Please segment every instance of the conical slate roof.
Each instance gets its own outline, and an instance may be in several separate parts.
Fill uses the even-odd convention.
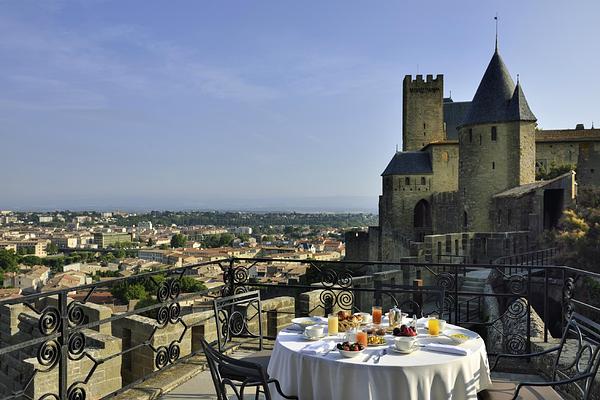
[[[536,121],[537,119],[531,110],[528,104],[519,82],[517,82],[512,98],[510,101],[508,109],[508,119],[512,121]]]
[[[497,49],[496,49],[480,83],[472,102],[468,113],[462,125],[472,125],[486,123],[504,122],[521,120],[521,115],[535,118],[530,110],[520,87],[516,87]],[[515,98],[516,94],[516,98],[513,103],[511,99]]]

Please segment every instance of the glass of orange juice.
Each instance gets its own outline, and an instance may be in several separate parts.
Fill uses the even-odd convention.
[[[339,324],[338,315],[336,314],[329,314],[328,319],[328,334],[329,336],[333,336],[338,335],[338,322]]]
[[[375,325],[381,324],[382,320],[382,307],[380,306],[373,306],[372,309],[373,324],[377,324]]]
[[[356,342],[361,344],[366,347],[367,347],[368,344],[367,333],[363,331],[358,331],[356,334]]]
[[[428,323],[428,328],[429,334],[435,336],[439,335],[440,331],[440,325],[437,316],[434,316],[429,318]]]

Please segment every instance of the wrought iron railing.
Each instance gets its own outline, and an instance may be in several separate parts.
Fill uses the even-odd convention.
[[[342,262],[336,261],[262,259],[230,259],[142,273],[81,286],[0,300],[0,399],[44,399],[74,400],[105,398],[120,394],[159,373],[201,353],[197,335],[205,336],[215,324],[211,299],[259,289],[263,300],[284,296],[295,298],[294,310],[264,310],[292,316],[326,314],[340,309],[369,311],[375,298],[387,305],[402,304],[416,296],[423,296],[423,314],[439,308],[449,322],[475,329],[488,341],[492,335],[500,339],[502,352],[522,353],[530,351],[532,340],[531,321],[533,309],[542,315],[544,339],[575,310],[600,322],[600,306],[585,294],[591,282],[600,282],[600,275],[568,267],[529,265],[478,265],[439,263]],[[140,308],[121,310],[95,304],[94,296],[100,292],[130,287],[134,293],[141,286],[153,294]],[[223,282],[221,287],[190,293],[182,293],[182,279],[186,276],[200,276],[207,269],[218,269]],[[465,271],[489,270],[488,290],[481,293],[462,290]],[[421,286],[443,288],[443,300],[438,300],[419,290]],[[481,314],[489,301],[497,302],[499,313],[492,316]],[[502,326],[515,326],[509,321],[520,321],[520,331],[508,331]],[[111,384],[107,374],[116,372],[117,377]],[[269,329],[266,337],[273,337],[277,330]],[[494,354],[492,343],[488,342],[488,353]]]

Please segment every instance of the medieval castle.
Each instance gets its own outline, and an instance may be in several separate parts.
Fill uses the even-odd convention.
[[[576,201],[577,187],[600,186],[600,129],[585,129],[580,123],[574,130],[537,130],[536,118],[527,101],[519,81],[515,84],[496,48],[472,101],[459,103],[444,97],[443,76],[405,76],[403,83],[402,151],[396,152],[382,174],[382,194],[379,199],[379,226],[369,228],[368,232],[350,232],[346,234],[347,260],[402,261],[410,260],[448,262],[489,263],[499,256],[522,253],[535,249],[536,240],[542,231],[556,226],[563,209]],[[578,172],[571,171],[552,179],[536,180],[536,174],[560,166],[570,166]]]

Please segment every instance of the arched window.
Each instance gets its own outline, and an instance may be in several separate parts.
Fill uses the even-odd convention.
[[[468,227],[468,218],[467,213],[465,210],[463,213],[463,227]]]
[[[426,179],[425,177],[421,177],[421,185],[426,185]]]
[[[410,179],[409,177],[405,177],[405,185],[408,185],[406,186],[410,185]]]
[[[492,126],[491,129],[491,139],[492,141],[496,141],[497,139],[497,128],[496,126]]]

